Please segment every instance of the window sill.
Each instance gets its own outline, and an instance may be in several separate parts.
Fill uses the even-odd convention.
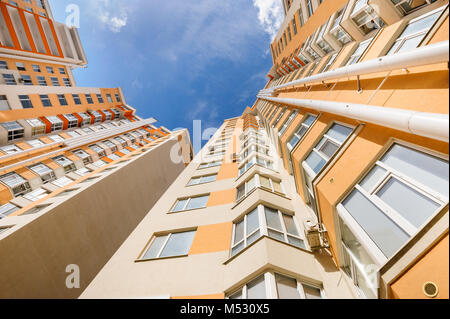
[[[197,208],[188,210],[173,212],[169,212],[167,213],[168,215],[177,214],[191,212],[201,210],[206,208],[208,207],[204,207],[200,208]]]
[[[236,178],[235,183],[237,182],[251,170],[255,168],[256,166],[256,169],[261,168],[269,170],[277,174],[279,174],[279,172],[275,170],[275,169],[260,165],[261,164],[253,164],[250,168]]]
[[[205,185],[210,184],[214,182],[217,182],[215,181],[210,181],[212,182],[200,183],[202,184],[187,185],[184,187],[189,188],[197,186]]]
[[[135,260],[135,263],[141,263],[153,261],[166,260],[176,259],[181,258],[185,258],[189,256],[190,255],[182,255],[178,256],[174,256],[166,257],[157,258],[143,259],[139,259]]]
[[[314,253],[306,248],[301,248],[299,247],[286,242],[275,239],[266,235],[263,235],[254,242],[246,247],[240,251],[235,255],[230,257],[224,262],[223,261],[223,265],[227,265],[235,259],[246,252],[248,250],[264,239],[266,239],[271,240],[276,242],[296,249],[297,250],[313,255]]]
[[[256,188],[249,192],[248,194],[237,201],[236,201],[235,205],[231,208],[232,210],[236,208],[238,206],[255,192],[258,190],[259,190],[275,195],[288,200],[292,200],[284,194],[276,192],[273,192],[265,188],[261,187],[256,187]]]

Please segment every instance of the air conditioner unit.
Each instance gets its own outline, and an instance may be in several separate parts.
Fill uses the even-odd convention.
[[[324,226],[313,221],[309,219],[304,221],[305,236],[311,249],[313,250],[326,247],[327,246],[324,242],[322,236],[326,231]]]

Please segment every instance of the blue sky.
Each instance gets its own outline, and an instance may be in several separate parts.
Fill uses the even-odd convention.
[[[80,10],[80,34],[89,62],[88,68],[74,70],[77,86],[102,87],[122,87],[128,103],[137,109],[141,117],[154,117],[163,125],[171,129],[185,127],[192,131],[192,120],[202,120],[203,127],[218,127],[224,119],[241,115],[245,107],[253,104],[257,93],[266,83],[266,75],[272,65],[268,47],[275,31],[282,21],[280,0],[49,0],[56,21],[65,22],[68,15],[66,8],[72,3],[78,5]]]

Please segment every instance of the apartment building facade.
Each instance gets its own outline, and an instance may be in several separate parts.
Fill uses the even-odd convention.
[[[2,259],[0,281],[0,298],[77,298],[191,159],[192,149],[188,130],[172,131],[158,124],[154,118],[140,118],[133,107],[129,106],[120,88],[94,88],[77,86],[71,70],[88,64],[77,29],[54,21],[48,2],[39,0],[0,1],[0,255]],[[75,265],[81,270],[80,286],[70,290],[66,283],[67,271],[69,265]]]
[[[300,299],[319,298],[422,299],[448,298],[449,265],[448,244],[448,175],[448,123],[448,1],[356,0],[282,0],[286,18],[271,47],[273,64],[266,87],[259,92],[256,102],[239,117],[227,120],[194,160],[177,179],[83,293],[81,298],[218,298],[241,299],[276,298]]]

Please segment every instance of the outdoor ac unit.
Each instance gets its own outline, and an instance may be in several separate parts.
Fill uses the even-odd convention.
[[[322,234],[326,232],[324,226],[314,222],[313,221],[308,219],[304,221],[304,226],[306,238],[308,242],[308,243],[312,250],[322,248],[325,246],[322,239]]]

